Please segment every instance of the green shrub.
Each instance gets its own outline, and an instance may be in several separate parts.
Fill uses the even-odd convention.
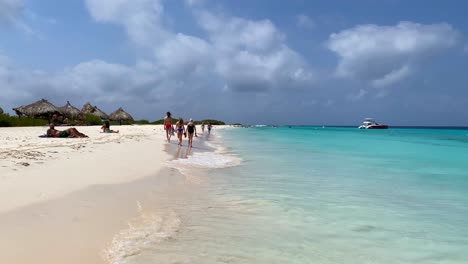
[[[143,120],[145,119],[141,120],[137,120],[133,122],[134,124],[145,125],[149,124],[151,123],[147,120]]]
[[[10,116],[7,114],[0,114],[0,127],[9,127],[30,126],[43,126],[48,124],[48,121],[43,119],[37,119],[28,117],[24,117]]]
[[[102,125],[103,123],[100,117],[90,114],[85,114],[84,123],[84,124],[89,125]]]
[[[149,123],[155,125],[160,125],[164,124],[164,119],[159,119],[161,120],[156,120],[156,121]],[[178,120],[178,118],[176,119],[177,118],[172,118],[172,124],[176,124]]]
[[[210,119],[206,119],[204,120],[195,122],[198,124],[204,123],[205,125],[209,123],[211,123],[213,125],[225,125],[225,122],[217,120]]]
[[[202,122],[206,124],[206,125],[211,122],[213,126],[214,125],[225,125],[225,122],[217,120],[209,119],[204,119],[206,120],[198,121],[194,121],[194,123],[198,125],[202,123]],[[164,119],[160,119],[150,123],[153,124],[158,125],[160,124],[164,124]],[[175,124],[177,123],[178,119],[179,118],[172,118],[172,123]],[[184,119],[184,122],[187,123],[188,123],[189,120],[188,119]]]

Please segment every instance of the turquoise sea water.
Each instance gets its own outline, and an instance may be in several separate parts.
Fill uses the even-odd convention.
[[[319,263],[327,264],[338,263],[354,264],[377,263],[387,264],[408,263],[468,264],[468,130],[432,129],[414,129],[362,130],[355,128],[321,127],[257,127],[229,129],[214,132],[210,137],[205,135],[195,140],[204,140],[206,144],[216,149],[216,152],[195,152],[185,158],[174,161],[188,175],[191,183],[195,182],[198,189],[188,202],[184,202],[180,210],[175,209],[178,229],[170,234],[170,238],[151,246],[152,250],[119,263]]]
[[[265,262],[314,263],[468,263],[468,130],[430,129],[359,130],[355,128],[311,127],[263,127],[226,130],[222,134],[222,140],[231,154],[239,155],[243,161],[240,166],[233,167],[227,172],[217,171],[220,181],[226,185],[225,191],[261,205],[252,216],[254,234],[251,238],[252,247],[258,246],[258,253],[264,252]]]

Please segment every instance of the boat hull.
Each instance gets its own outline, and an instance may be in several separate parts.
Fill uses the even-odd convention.
[[[367,129],[388,129],[388,125],[370,125],[372,126],[368,126]]]

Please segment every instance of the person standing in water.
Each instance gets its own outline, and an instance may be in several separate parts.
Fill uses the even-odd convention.
[[[208,133],[210,134],[212,127],[211,121],[208,125]]]
[[[205,125],[203,121],[201,125],[202,133],[204,133],[204,131]]]
[[[171,113],[167,111],[166,116],[164,119],[164,128],[166,131],[166,137],[168,142],[170,142],[170,140],[172,132],[172,122]]]
[[[188,125],[187,123],[188,140],[188,146],[191,147],[192,147],[194,133],[197,137],[196,132],[196,127],[194,123],[193,124],[193,119],[190,119]]]
[[[185,127],[184,122],[182,118],[179,118],[178,122],[176,123],[175,127],[177,134],[177,136],[179,140],[179,146],[182,146],[182,137],[184,133],[186,135]]]

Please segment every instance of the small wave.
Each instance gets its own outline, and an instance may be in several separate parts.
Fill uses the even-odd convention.
[[[150,248],[156,244],[161,242],[174,236],[180,228],[181,220],[173,211],[162,214],[157,214],[153,212],[143,212],[141,211],[139,216],[132,220],[128,223],[129,227],[115,235],[110,245],[103,253],[103,257],[111,264],[123,264],[127,263],[128,258],[141,254],[146,249]]]
[[[206,169],[215,168],[224,168],[236,166],[241,163],[241,159],[233,155],[225,153],[207,152],[203,152],[201,153],[195,153],[186,159],[180,159],[174,160],[170,162],[171,165],[175,165],[176,169],[180,165],[185,168],[208,168]]]

